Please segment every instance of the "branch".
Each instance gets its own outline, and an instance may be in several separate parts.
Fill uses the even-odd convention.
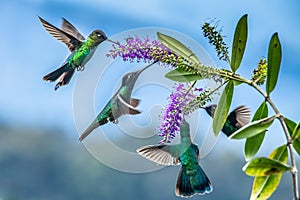
[[[247,83],[248,84],[254,88],[260,93],[264,96],[265,100],[267,101],[274,111],[278,117],[277,117],[279,120],[284,131],[287,142],[287,144],[290,155],[292,169],[291,171],[293,182],[293,188],[294,198],[295,200],[299,200],[298,183],[298,171],[296,165],[295,157],[292,144],[293,144],[293,142],[289,134],[287,126],[284,120],[284,116],[279,112],[279,110],[269,96],[259,87],[258,86],[255,82],[251,82],[251,84]]]

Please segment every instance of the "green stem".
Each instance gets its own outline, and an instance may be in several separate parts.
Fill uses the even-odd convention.
[[[194,81],[185,94],[184,99],[195,85],[197,82],[198,81]]]

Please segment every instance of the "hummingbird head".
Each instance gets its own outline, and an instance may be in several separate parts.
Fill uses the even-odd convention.
[[[124,75],[122,79],[122,85],[125,86],[125,85],[129,87],[132,87],[132,89],[134,85],[139,76],[143,71],[149,67],[150,67],[150,65],[134,72],[130,72]]]
[[[130,87],[131,86],[133,87],[140,73],[138,72],[140,71],[135,71],[137,72],[131,72],[124,75],[122,79],[122,85],[125,86],[125,85]]]
[[[215,110],[217,106],[216,104],[212,104],[212,105],[204,107],[204,108],[208,114],[212,117],[214,116]]]
[[[103,31],[99,30],[95,30],[89,35],[89,39],[90,38],[97,44],[99,44],[107,39],[107,37],[105,33]]]

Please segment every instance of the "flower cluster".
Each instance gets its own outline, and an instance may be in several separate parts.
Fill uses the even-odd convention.
[[[264,82],[266,78],[267,74],[267,61],[264,57],[263,59],[260,59],[260,60],[257,67],[253,72],[253,75],[251,80],[257,83],[257,85],[262,85]]]
[[[220,73],[218,69],[203,65],[198,63],[198,64],[193,63],[179,55],[178,55],[168,48],[162,43],[156,40],[150,40],[149,37],[142,39],[138,37],[132,38],[134,37],[130,37],[126,39],[125,45],[118,41],[112,44],[113,50],[112,48],[106,56],[113,58],[121,57],[124,61],[135,62],[133,61],[142,62],[158,62],[163,65],[180,68],[188,72],[199,75],[203,78],[212,78],[217,81],[219,78]]]
[[[113,44],[113,49],[108,52],[107,56],[114,58],[121,57],[125,61],[135,62],[134,61],[141,62],[139,61],[146,62],[156,62],[160,61],[162,64],[166,64],[175,67],[184,62],[184,60],[182,57],[178,56],[160,42],[156,40],[150,41],[149,37],[144,38],[144,41],[138,37],[133,38],[131,37],[126,39],[126,43],[122,45],[119,41],[115,43],[117,44]]]
[[[183,110],[184,113],[191,113],[195,111],[200,108],[202,108],[208,103],[212,101],[211,94],[214,92],[209,89],[197,88],[195,88],[194,91],[196,98],[191,99],[188,104],[187,104]]]
[[[186,106],[188,105],[191,100],[196,98],[196,97],[193,91],[188,89],[190,85],[188,84],[178,83],[175,88],[175,92],[174,90],[169,97],[169,103],[167,107],[165,108],[165,112],[162,118],[163,121],[159,128],[160,133],[158,135],[164,138],[159,142],[162,143],[170,143],[173,138],[175,138],[176,134],[180,129],[180,125],[182,121],[184,116],[188,114],[189,113],[184,111]]]
[[[209,25],[211,24],[207,22],[202,26],[202,29],[204,36],[208,38],[210,44],[211,44],[214,46],[217,53],[218,57],[220,60],[229,61],[228,52],[228,48],[227,44],[223,41],[223,37],[220,33],[220,31],[216,31],[216,26]]]

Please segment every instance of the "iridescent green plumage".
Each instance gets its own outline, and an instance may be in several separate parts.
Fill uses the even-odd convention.
[[[81,141],[91,133],[96,128],[109,122],[117,123],[118,118],[123,115],[128,114],[135,115],[141,113],[135,108],[139,105],[139,100],[137,99],[131,98],[132,92],[135,84],[140,74],[146,69],[152,65],[148,65],[148,66],[140,70],[133,72],[128,73],[123,76],[122,80],[122,84],[118,90],[105,106],[102,111],[98,114],[96,118],[91,124],[82,134],[79,139]]]
[[[190,136],[190,130],[189,125],[184,119],[181,124],[180,129],[181,142],[176,145],[155,145],[145,146],[138,149],[137,150],[138,153],[148,159],[158,164],[165,165],[176,165],[181,164],[182,166],[179,172],[175,192],[177,196],[189,197],[195,194],[203,194],[208,193],[212,191],[212,187],[210,182],[208,178],[203,170],[199,164],[199,150],[197,145],[192,143]]]
[[[96,49],[99,44],[107,39],[107,38],[104,32],[100,30],[95,30],[89,35],[86,40],[75,27],[63,17],[63,21],[61,29],[57,28],[40,17],[39,18],[41,22],[44,27],[52,36],[66,44],[71,53],[70,54],[60,68],[44,76],[43,79],[51,82],[55,81],[59,79],[58,83],[56,84],[55,89],[56,90],[61,86],[68,84],[74,73],[76,69],[79,70],[83,70],[85,65],[90,59],[94,53]]]
[[[228,137],[234,133],[236,131],[242,127],[249,123],[250,119],[250,115],[251,113],[249,109],[247,107],[243,106],[239,106],[230,113],[229,114],[226,120],[222,129],[222,132]],[[212,117],[214,116],[215,110],[217,106],[218,105],[214,104],[204,108],[208,114]]]

